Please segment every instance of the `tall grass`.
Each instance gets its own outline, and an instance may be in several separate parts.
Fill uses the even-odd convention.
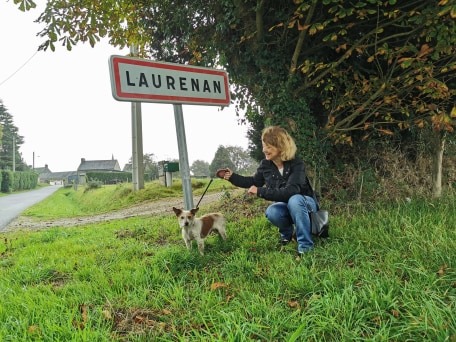
[[[368,210],[358,209],[331,217],[331,239],[316,241],[316,248],[302,259],[296,259],[294,244],[281,249],[277,243],[277,232],[264,218],[261,202],[228,194],[215,206],[201,208],[202,212],[221,210],[228,218],[228,239],[225,244],[215,235],[208,238],[205,256],[200,256],[196,249],[186,250],[173,214],[119,220],[73,228],[56,228],[33,232],[27,231],[1,234],[3,242],[0,249],[0,341],[443,341],[456,341],[456,210],[454,197],[431,201],[417,200],[410,203],[378,203]]]

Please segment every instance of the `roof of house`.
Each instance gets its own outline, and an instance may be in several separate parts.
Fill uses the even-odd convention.
[[[41,175],[41,174],[52,173],[52,172],[48,167],[48,165],[43,166],[45,167],[36,167],[34,168],[34,172],[35,172]]]
[[[131,172],[133,168],[133,167],[132,163],[128,163],[124,165],[123,170],[125,172]]]
[[[118,161],[114,159],[108,160],[85,160],[83,157],[79,166],[77,170],[80,171],[92,171],[96,170],[103,171],[121,171]]]
[[[57,172],[40,174],[40,180],[45,181],[57,180],[61,180],[68,179],[68,177],[73,176],[77,176],[77,172],[75,171],[66,171],[64,172]]]

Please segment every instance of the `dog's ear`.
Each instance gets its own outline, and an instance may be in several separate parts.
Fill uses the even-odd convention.
[[[195,208],[194,208],[190,210],[193,215],[194,215],[198,212],[199,208],[199,207]]]
[[[176,216],[179,216],[181,214],[182,210],[175,207],[173,207],[173,211],[175,212]]]

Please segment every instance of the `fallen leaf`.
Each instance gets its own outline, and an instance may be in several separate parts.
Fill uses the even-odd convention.
[[[226,298],[226,303],[230,302],[235,296],[233,295],[227,295]]]
[[[443,264],[443,266],[442,264],[437,272],[437,275],[440,276],[446,275],[445,274],[448,267],[446,264]]]
[[[28,327],[28,333],[32,334],[40,332],[39,331],[39,327],[36,325],[32,325]]]
[[[102,311],[102,314],[105,319],[111,320],[112,318],[112,316],[110,310],[106,310],[106,309]]]
[[[216,282],[211,285],[211,289],[212,291],[216,290],[220,288],[225,288],[229,287],[224,283],[220,282]]]
[[[287,303],[290,308],[294,308],[299,309],[300,307],[300,305],[298,301],[288,301],[288,303]]]

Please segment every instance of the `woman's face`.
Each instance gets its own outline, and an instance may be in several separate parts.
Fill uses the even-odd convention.
[[[263,142],[262,145],[262,151],[264,154],[266,159],[269,160],[273,161],[276,160],[280,160],[280,152],[281,152],[278,148],[271,145],[267,144]]]

